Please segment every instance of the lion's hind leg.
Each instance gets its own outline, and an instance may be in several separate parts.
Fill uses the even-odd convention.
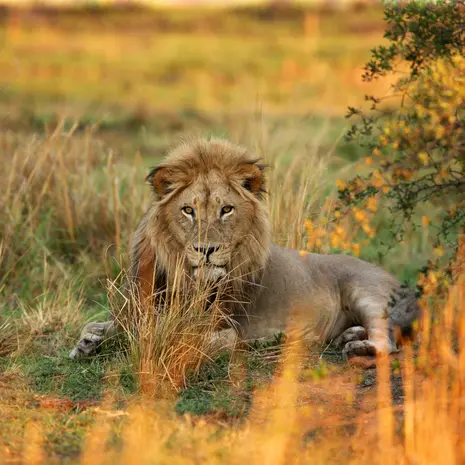
[[[372,341],[367,339],[365,340],[351,341],[347,343],[342,351],[344,358],[348,359],[352,357],[359,356],[375,356],[378,351],[379,351],[379,347]]]
[[[394,353],[398,351],[396,343],[393,336],[393,327],[392,322],[386,311],[386,302],[381,296],[373,295],[360,297],[354,302],[353,310],[355,318],[363,324],[364,334],[360,326],[354,332],[354,337],[350,340],[345,343],[342,351],[345,358],[350,358],[354,356],[373,356],[379,352]],[[355,337],[357,334],[365,337]],[[350,327],[346,332],[353,330]],[[342,338],[345,334],[344,332],[340,337]],[[350,336],[351,332],[345,337]]]
[[[98,351],[104,341],[113,336],[116,332],[116,327],[114,321],[107,321],[105,322],[93,322],[86,325],[81,332],[78,344],[72,350],[69,355],[71,359],[77,359],[92,356],[98,353]]]
[[[355,318],[363,324],[368,337],[364,340],[352,340],[344,346],[343,353],[346,357],[357,356],[374,355],[378,352],[394,353],[398,351],[397,343],[402,341],[396,334],[407,335],[412,332],[413,323],[419,318],[421,312],[417,302],[415,292],[403,285],[393,285],[388,294],[388,298],[384,295],[377,293],[374,288],[369,295],[366,291],[353,301],[353,309]]]

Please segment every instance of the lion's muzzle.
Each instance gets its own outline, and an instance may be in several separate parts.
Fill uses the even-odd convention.
[[[226,266],[228,261],[229,255],[223,247],[211,244],[197,244],[192,247],[188,254],[188,258],[193,271],[193,275],[195,279],[201,279],[208,282],[216,282],[225,277],[227,273]]]

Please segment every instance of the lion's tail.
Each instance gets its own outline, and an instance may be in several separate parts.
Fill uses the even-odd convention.
[[[419,320],[421,314],[421,310],[417,300],[416,292],[404,285],[398,287],[393,289],[388,304],[388,313],[391,326],[401,331],[402,338],[408,338],[413,339],[415,336],[414,323]]]

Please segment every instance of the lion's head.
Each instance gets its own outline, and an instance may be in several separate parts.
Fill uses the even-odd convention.
[[[156,257],[157,267],[162,267],[164,272],[169,272],[181,256],[187,273],[195,279],[203,277],[210,281],[216,281],[226,276],[255,283],[261,274],[268,255],[270,239],[268,216],[262,201],[265,191],[264,167],[259,163],[259,159],[244,148],[220,139],[201,139],[183,143],[169,153],[165,160],[151,171],[147,178],[154,191],[154,199],[144,229],[144,235],[149,235],[150,247]]]

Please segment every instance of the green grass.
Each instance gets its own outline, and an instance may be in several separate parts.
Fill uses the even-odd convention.
[[[21,360],[26,375],[31,378],[34,391],[40,393],[53,393],[67,398],[72,401],[89,400],[100,400],[103,386],[102,382],[102,378],[105,373],[105,364],[97,358],[89,362],[74,362],[68,358],[68,351],[62,350],[55,356],[41,357],[34,356]]]

